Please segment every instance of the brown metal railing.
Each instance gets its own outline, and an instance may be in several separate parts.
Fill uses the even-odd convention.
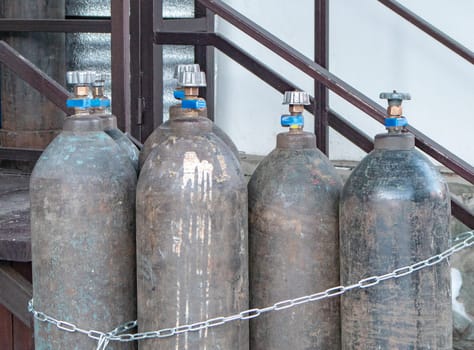
[[[377,0],[381,3],[405,19],[442,44],[472,64],[474,64],[474,52],[470,50],[432,25],[428,22],[396,1],[392,0]]]
[[[385,109],[333,74],[270,33],[226,4],[219,0],[197,0],[202,4],[230,23],[238,28],[282,58],[311,77],[319,81],[331,90],[381,123],[383,123],[385,118]],[[469,164],[458,157],[416,129],[408,125],[408,130],[414,134],[416,138],[416,145],[425,152],[450,169],[468,181],[474,184],[474,168]]]
[[[244,51],[238,46],[227,39],[218,34],[212,33],[195,33],[173,32],[160,32],[155,34],[155,44],[162,44],[189,45],[199,43],[199,45],[211,45],[218,49],[281,93],[288,90],[301,89]],[[328,114],[328,125],[366,152],[370,152],[373,148],[373,141],[371,138],[333,110],[329,109]],[[474,217],[470,211],[460,202],[452,197],[452,215],[465,224],[470,227],[474,227]],[[305,107],[309,112],[314,114],[314,105],[313,103]],[[311,95],[311,102],[315,101]]]
[[[217,0],[196,0],[201,4],[213,12],[238,28],[260,43],[334,92],[378,121],[383,123],[385,115],[385,109],[363,94],[299,52],[221,1]],[[474,184],[474,170],[472,166],[455,155],[415,128],[409,125],[408,130],[416,136],[416,146],[456,173],[470,182]],[[180,44],[211,45],[219,49],[232,58],[236,56],[252,58],[235,45],[226,52],[225,47],[233,44],[216,34],[210,33],[169,33],[161,32],[155,34],[155,44]],[[368,151],[373,147],[369,138],[361,131],[356,129],[333,111],[329,111],[328,123],[332,126],[344,131],[343,135]],[[250,59],[246,64],[248,69],[259,65],[259,69],[255,69],[255,73],[261,77],[272,76],[268,80],[264,79],[268,84],[271,79],[277,87],[281,87],[290,84],[273,72],[260,69],[265,66],[256,60]],[[470,227],[474,227],[474,215],[458,201],[452,200],[452,214]]]

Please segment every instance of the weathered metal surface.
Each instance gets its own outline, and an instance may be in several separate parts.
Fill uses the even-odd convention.
[[[15,170],[0,169],[0,260],[15,261],[31,261],[31,246],[30,231],[29,208],[29,196],[28,192],[29,182],[29,175]]]
[[[182,109],[180,104],[177,104],[170,107],[169,111],[169,115],[170,119],[162,124],[157,128],[153,132],[146,140],[140,153],[139,161],[140,167],[142,167],[146,159],[153,149],[173,134],[172,130],[170,128],[170,121],[183,114]],[[213,123],[212,126],[212,132],[226,144],[234,155],[239,159],[239,152],[236,146],[231,139],[223,130]],[[207,117],[207,109],[198,110],[198,115],[202,117]]]
[[[260,307],[270,305],[277,301],[313,293],[339,284],[338,217],[338,205],[342,182],[326,156],[316,149],[315,135],[308,133],[283,133],[278,135],[277,147],[259,165],[249,181],[249,243],[250,299],[251,307]],[[308,304],[301,308],[281,311],[264,315],[250,321],[250,349],[340,349],[340,327],[339,298],[333,298],[329,300]]]
[[[404,135],[392,135],[398,139],[388,145],[386,134],[376,137],[374,150],[354,169],[343,190],[340,207],[341,284],[346,285],[368,276],[385,273],[394,269],[411,264],[439,253],[448,248],[450,236],[449,229],[450,205],[448,190],[439,173],[427,158],[413,148],[400,145],[401,150],[395,150],[393,146],[400,143],[403,138],[408,145],[414,141]],[[425,269],[399,279],[386,281],[369,289],[347,293],[342,298],[341,310],[342,322],[342,349],[452,349],[452,322],[449,266],[446,262],[429,269]]]
[[[247,191],[239,163],[223,142],[212,133],[212,123],[206,118],[194,116],[174,118],[169,125],[173,133],[151,152],[141,170],[137,188],[137,223],[138,325],[140,332],[197,322],[220,316],[233,314],[248,308],[247,200]],[[236,322],[225,326],[178,335],[167,339],[147,340],[139,343],[139,349],[249,349],[248,322]]]
[[[45,132],[43,137],[32,140],[28,147],[44,148],[55,135],[50,130],[61,129],[64,114],[38,92],[33,90],[13,72],[9,70],[2,70],[1,88],[2,94],[2,128],[9,131],[14,131],[20,139],[23,131],[29,132],[34,131],[38,133]],[[64,34],[56,33],[20,33],[10,32],[3,39],[47,74],[58,81],[63,81],[64,74],[65,54]],[[1,18],[35,18],[42,19],[64,18],[64,0],[44,1],[37,1],[34,6],[26,2],[5,0],[0,8]],[[9,141],[3,146],[21,146],[14,139]]]
[[[117,127],[117,119],[114,115],[108,114],[103,114],[101,115],[97,115],[101,118],[104,127],[104,131],[117,143],[124,154],[128,157],[132,164],[137,173],[139,169],[139,156],[140,152],[133,142]]]
[[[98,117],[75,117],[66,119],[63,132],[50,144],[38,161],[31,177],[30,187],[33,272],[35,308],[59,319],[97,330],[111,330],[118,325],[135,318],[136,314],[135,289],[135,250],[134,217],[136,174],[128,159],[121,153],[116,143],[102,131],[102,123]],[[84,335],[65,332],[52,326],[35,322],[36,349],[80,349],[93,348],[96,343]],[[132,349],[134,344],[112,344],[111,349]]]

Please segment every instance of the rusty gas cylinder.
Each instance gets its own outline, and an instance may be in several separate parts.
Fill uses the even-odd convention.
[[[290,105],[291,116],[282,116],[282,126],[290,126],[289,132],[278,134],[276,147],[258,166],[249,182],[249,246],[250,308],[265,307],[279,301],[307,295],[339,285],[338,210],[339,199],[342,182],[327,157],[316,148],[315,134],[303,131],[303,106],[310,103],[308,94],[301,92],[286,92],[284,102]],[[264,314],[250,321],[250,346],[251,350],[266,349],[338,349],[340,345],[340,325],[339,298],[334,298],[291,309]]]
[[[141,170],[137,188],[137,268],[138,326],[140,332],[189,324],[217,317],[238,313],[248,307],[247,200],[247,190],[239,163],[227,146],[212,133],[212,123],[207,118],[199,117],[196,110],[201,101],[196,100],[195,105],[181,110],[181,115],[170,121],[171,135],[151,151]],[[145,340],[139,343],[139,350],[156,349],[248,349],[248,324],[244,322],[234,322],[229,324],[187,333],[186,332],[163,339]]]
[[[437,169],[421,153],[414,149],[414,135],[405,131],[406,119],[402,117],[401,101],[410,95],[395,92],[381,94],[381,98],[388,98],[389,104],[386,125],[389,133],[377,135],[375,139],[375,149],[353,170],[342,192],[340,212],[341,266],[341,284],[346,285],[354,283],[363,278],[375,275],[382,275],[438,254],[449,247],[450,199],[448,189]],[[436,265],[396,279],[389,279],[367,289],[348,292],[342,298],[341,310],[342,320],[342,349],[452,349],[452,326],[449,265],[446,261]]]
[[[136,318],[136,292],[134,215],[136,174],[130,162],[120,151],[118,146],[103,130],[101,119],[93,116],[80,114],[65,119],[63,130],[52,142],[42,154],[33,171],[30,184],[33,287],[34,305],[36,309],[59,320],[72,323],[83,328],[108,332],[123,323]],[[97,341],[83,334],[66,332],[46,323],[35,321],[35,345],[37,350],[56,349],[89,349],[97,347]],[[135,349],[134,343],[113,343],[111,349]]]
[[[188,100],[193,101],[197,99],[198,93],[198,88],[206,86],[205,76],[204,71],[197,75],[201,78],[195,81],[187,81],[183,80],[185,76],[182,72],[200,72],[199,64],[194,64],[192,65],[179,65],[177,66],[175,75],[178,81],[178,87],[174,93],[175,98],[182,101],[180,103],[170,106],[169,111],[169,120],[162,124],[152,132],[145,142],[139,156],[139,164],[141,168],[152,149],[168,138],[171,134],[170,121],[172,120],[181,114],[182,104],[186,104]],[[212,132],[218,137],[227,145],[239,160],[239,152],[236,146],[228,135],[223,130],[213,123],[212,124]],[[199,99],[203,101],[197,110],[198,116],[207,117],[207,108],[203,99]]]

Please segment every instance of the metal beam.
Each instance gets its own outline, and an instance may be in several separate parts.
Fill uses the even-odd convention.
[[[204,17],[192,18],[166,19],[166,18],[162,20],[161,25],[161,31],[176,32],[206,32],[208,29],[208,21],[206,16],[202,16]]]
[[[460,201],[452,196],[451,197],[451,212],[453,216],[465,225],[471,229],[474,229],[474,213]]]
[[[31,86],[37,90],[46,97],[60,109],[67,113],[66,101],[71,95],[64,87],[51,78],[10,46],[5,41],[0,41],[0,62],[10,69]]]
[[[2,286],[0,289],[0,303],[4,305],[7,309],[27,326],[32,327],[32,318],[27,309],[28,302],[32,297],[32,284],[5,262],[0,262],[0,285]]]
[[[37,19],[0,19],[0,32],[61,32],[63,33],[70,32],[107,33],[111,33],[111,20],[107,19],[65,19],[63,20],[59,19],[55,20]]]
[[[116,0],[111,2],[111,12],[112,16],[111,27],[111,53],[112,91],[112,112],[117,118],[118,127],[122,130],[127,132],[131,132],[131,120],[130,63],[130,20],[129,16],[130,10],[130,0]]]
[[[327,69],[329,61],[328,47],[329,17],[329,0],[315,0],[314,3],[315,10],[314,29],[314,59],[316,63]],[[314,112],[315,120],[314,129],[316,136],[317,147],[324,153],[329,155],[328,114],[329,104],[328,91],[325,85],[314,79],[314,93],[315,97],[314,102],[315,114]]]

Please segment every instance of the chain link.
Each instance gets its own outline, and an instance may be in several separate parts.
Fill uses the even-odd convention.
[[[380,282],[391,279],[396,279],[410,274],[421,269],[435,265],[447,259],[448,257],[461,250],[474,245],[474,230],[465,232],[457,236],[453,241],[454,245],[441,253],[424,260],[394,270],[384,275],[376,275],[364,278],[354,284],[346,286],[342,285],[327,289],[321,292],[292,299],[283,300],[264,308],[253,308],[225,317],[218,317],[190,324],[177,326],[172,328],[164,328],[159,330],[132,334],[129,333],[121,334],[137,327],[137,321],[128,322],[107,333],[94,330],[85,330],[69,322],[58,320],[41,312],[34,309],[33,300],[29,300],[28,309],[37,321],[53,324],[59,329],[71,333],[76,332],[84,334],[93,339],[98,341],[98,345],[97,350],[105,350],[109,341],[129,342],[146,339],[161,338],[165,338],[188,332],[194,332],[220,326],[230,322],[255,318],[267,312],[283,310],[311,302],[322,300],[341,295],[348,291],[355,289],[365,289],[379,284]]]

